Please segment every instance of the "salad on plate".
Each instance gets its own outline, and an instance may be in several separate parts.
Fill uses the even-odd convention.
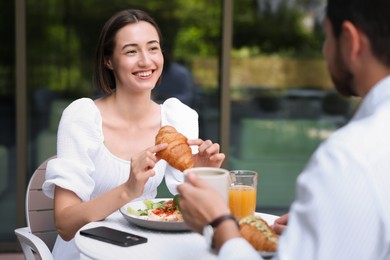
[[[127,212],[132,215],[138,217],[142,217],[143,219],[155,221],[168,222],[183,222],[183,218],[179,208],[178,201],[178,197],[177,195],[172,199],[167,199],[157,200],[159,199],[151,200],[143,200],[144,208],[140,208],[136,209],[131,207],[131,205],[127,205]]]

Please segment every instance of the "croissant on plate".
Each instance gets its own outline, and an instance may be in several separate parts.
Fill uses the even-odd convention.
[[[164,143],[168,143],[168,147],[165,149],[157,153],[157,156],[165,160],[173,167],[181,171],[183,171],[194,166],[194,161],[191,149],[187,142],[188,139],[182,134],[177,131],[174,127],[166,125],[162,127],[159,131],[156,137],[155,143],[157,144]]]
[[[241,236],[245,238],[256,250],[261,251],[267,251],[272,252],[276,251],[278,243],[279,237],[275,232],[268,224],[265,220],[258,216],[249,216],[240,220],[240,232]]]

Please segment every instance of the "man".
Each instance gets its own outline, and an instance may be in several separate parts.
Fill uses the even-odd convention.
[[[297,180],[297,194],[288,214],[288,226],[281,235],[276,259],[390,259],[390,92],[390,27],[390,0],[328,0],[324,22],[326,38],[323,48],[329,71],[337,90],[344,95],[362,97],[361,104],[351,121],[332,135],[318,148]],[[204,226],[219,217],[229,213],[227,206],[219,199],[214,202],[209,196],[218,196],[210,188],[194,176],[190,176],[189,183],[185,183],[177,187],[181,196],[180,205],[185,220],[191,228],[201,233]],[[227,218],[214,229],[214,243],[221,259],[255,259],[260,257],[239,235],[238,229],[233,220]]]
[[[175,97],[185,104],[192,107],[196,89],[191,73],[187,67],[173,60],[172,53],[172,48],[168,43],[168,45],[164,52],[164,65],[160,83],[154,88],[153,93],[157,102],[161,103],[167,99],[171,97]]]

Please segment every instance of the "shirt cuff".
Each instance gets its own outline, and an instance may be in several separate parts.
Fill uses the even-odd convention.
[[[259,253],[243,238],[234,238],[225,242],[221,248],[219,252],[218,258],[221,259],[227,259],[225,260],[236,259],[244,260],[246,259],[250,260],[257,259],[262,259]]]

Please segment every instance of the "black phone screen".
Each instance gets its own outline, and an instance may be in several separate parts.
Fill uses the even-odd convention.
[[[147,238],[137,235],[121,231],[103,226],[99,226],[101,227],[97,227],[83,230],[80,231],[80,235],[86,236],[92,238],[102,241],[117,245],[126,247],[135,245],[145,243],[147,242]]]

